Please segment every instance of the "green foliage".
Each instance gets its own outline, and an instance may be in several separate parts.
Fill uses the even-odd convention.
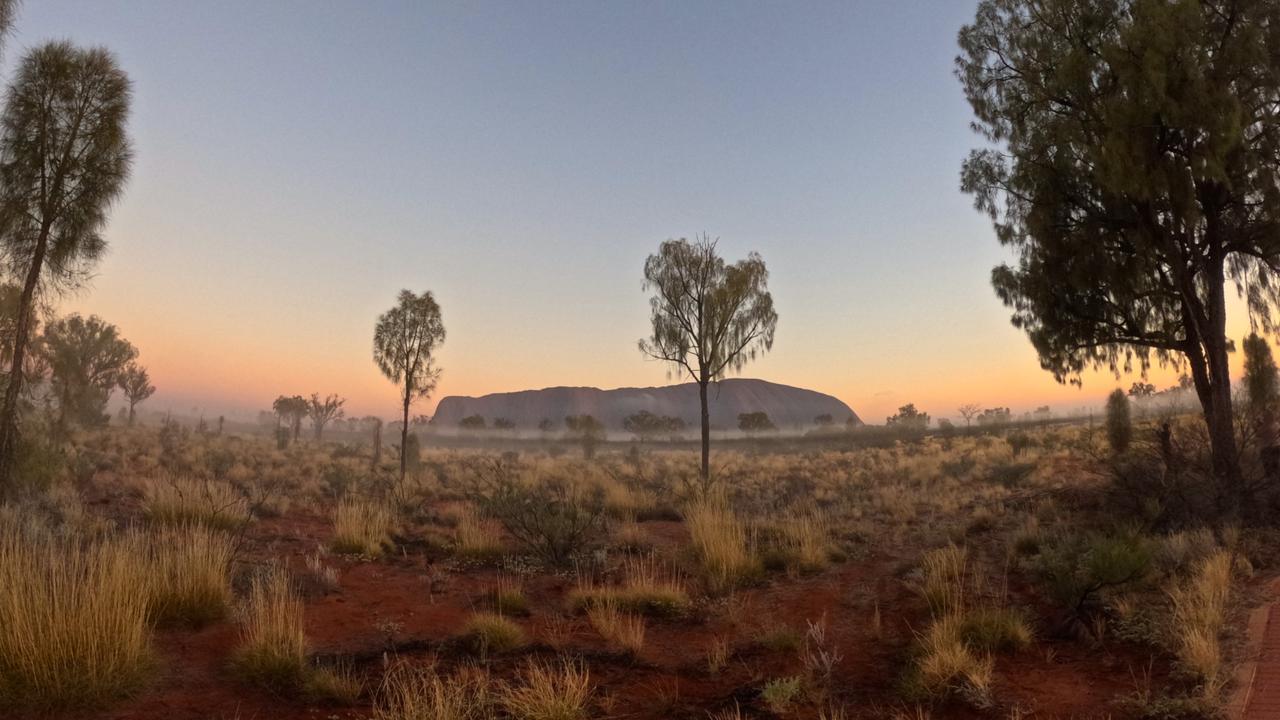
[[[1259,422],[1274,422],[1280,401],[1280,377],[1268,342],[1256,333],[1252,333],[1243,341],[1244,363],[1244,385],[1247,390],[1251,415]]]
[[[793,676],[784,678],[776,678],[767,682],[761,692],[761,698],[774,713],[784,713],[799,699],[802,689],[800,676]]]
[[[407,471],[407,461],[409,414],[412,403],[428,397],[436,387],[442,370],[435,365],[434,353],[446,336],[439,306],[429,290],[419,295],[403,289],[398,296],[396,306],[379,316],[374,332],[374,360],[385,376],[401,387],[402,409],[400,476],[403,481]]]
[[[604,527],[604,499],[602,490],[597,486],[587,487],[571,478],[548,476],[531,479],[521,477],[518,469],[509,463],[499,462],[488,467],[472,494],[477,506],[487,515],[497,520],[524,550],[554,565],[567,565],[575,552],[585,552],[599,537]]]
[[[1113,451],[1118,454],[1125,452],[1131,444],[1133,432],[1129,400],[1123,391],[1118,388],[1109,393],[1106,405],[1106,411],[1105,424],[1108,442]]]
[[[1079,617],[1087,615],[1099,599],[1099,593],[1140,581],[1146,576],[1151,566],[1154,551],[1149,540],[1135,533],[1102,534],[1062,534],[1042,544],[1035,570],[1052,601]]]

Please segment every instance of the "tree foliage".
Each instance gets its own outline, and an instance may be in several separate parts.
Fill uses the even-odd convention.
[[[643,410],[624,418],[623,425],[624,430],[634,435],[643,442],[652,440],[657,437],[663,435],[674,436],[685,430],[686,425],[685,421],[679,417],[658,415],[647,410]]]
[[[430,291],[417,295],[408,290],[401,290],[396,306],[379,316],[375,328],[373,353],[375,362],[386,377],[399,385],[402,391],[402,411],[400,475],[402,482],[408,468],[404,449],[407,444],[410,408],[413,402],[427,398],[435,389],[442,370],[435,365],[434,353],[446,336],[439,305]]]
[[[121,375],[138,354],[136,348],[120,336],[118,328],[93,315],[88,318],[75,314],[51,322],[45,329],[41,346],[50,368],[53,393],[58,403],[57,426],[63,431],[71,421],[87,427],[101,426],[107,422],[106,407],[112,391],[117,385]]]
[[[1239,489],[1240,471],[1232,424],[1224,286],[1232,281],[1245,297],[1252,319],[1266,329],[1275,329],[1280,258],[1280,74],[1280,6],[1272,0],[1213,0],[1161,2],[1140,0],[982,0],[973,23],[961,30],[957,73],[988,145],[973,152],[963,166],[962,186],[992,219],[998,239],[1017,254],[1014,261],[993,270],[994,287],[1038,352],[1042,366],[1060,381],[1078,382],[1088,367],[1145,371],[1154,361],[1188,366],[1209,429],[1214,469],[1227,493]]]
[[[314,392],[309,399],[307,414],[311,421],[316,441],[321,440],[324,428],[333,420],[341,418],[346,413],[343,409],[346,400],[335,394],[331,394],[323,398]]]
[[[1133,430],[1130,408],[1130,401],[1123,390],[1117,388],[1109,394],[1105,408],[1105,423],[1108,442],[1113,451],[1118,454],[1126,451],[1132,442]]]
[[[155,392],[156,388],[151,382],[147,369],[135,362],[131,362],[122,371],[118,379],[118,384],[124,394],[128,404],[128,424],[131,428],[135,422],[136,414],[135,410],[136,406],[150,398]]]
[[[705,235],[691,242],[686,239],[663,241],[657,253],[649,256],[644,267],[644,289],[653,293],[650,299],[652,334],[639,342],[640,351],[650,357],[670,363],[700,386],[702,452],[701,473],[704,485],[709,484],[709,453],[710,431],[707,385],[744,365],[772,347],[778,317],[767,285],[768,273],[763,259],[757,252],[734,264],[728,264],[718,254],[716,241]]]
[[[75,286],[82,281],[107,246],[102,234],[110,207],[121,194],[133,157],[125,127],[131,100],[130,82],[107,49],[80,49],[67,42],[52,42],[30,51],[21,60],[10,85],[0,119],[0,258],[7,274],[22,285],[9,362],[9,378],[0,412],[0,485],[5,484],[12,469],[18,432],[17,415],[27,346],[33,336],[34,310],[42,294]],[[13,3],[0,3],[0,23],[12,16]]]
[[[752,434],[775,431],[777,428],[766,412],[760,411],[744,413],[738,414],[738,427],[741,431]]]

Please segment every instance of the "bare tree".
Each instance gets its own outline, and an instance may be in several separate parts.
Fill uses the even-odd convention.
[[[131,99],[130,82],[110,52],[100,48],[82,49],[65,42],[52,42],[29,52],[23,59],[8,90],[5,107],[0,117],[0,246],[7,272],[23,282],[9,365],[9,377],[0,411],[0,489],[10,484],[18,436],[18,409],[25,355],[32,335],[33,316],[40,294],[76,286],[107,248],[102,233],[110,207],[121,193],[131,165],[131,150],[125,127]],[[1,16],[11,14],[12,4],[7,2]]]
[[[639,342],[640,351],[653,358],[672,363],[682,375],[685,371],[698,384],[701,413],[701,459],[700,474],[704,490],[710,487],[709,449],[710,431],[708,384],[721,378],[730,370],[737,370],[772,346],[777,320],[772,298],[767,288],[767,269],[759,253],[750,253],[745,260],[729,265],[717,254],[715,241],[705,235],[692,242],[685,239],[663,241],[658,253],[650,256],[645,263],[643,288],[655,292],[650,300],[652,336]]]
[[[427,398],[434,391],[442,370],[435,366],[433,353],[444,340],[446,334],[441,318],[440,307],[429,290],[418,296],[408,290],[402,290],[398,297],[397,305],[380,316],[375,327],[374,342],[374,360],[384,375],[401,386],[403,418],[401,426],[400,481],[405,479],[410,407],[414,401]]]
[[[970,427],[972,420],[980,414],[981,410],[979,405],[975,403],[968,403],[959,407],[957,411],[963,418],[966,424],[966,428]]]
[[[156,389],[150,382],[148,371],[143,366],[131,362],[120,375],[118,381],[128,403],[128,426],[132,427],[135,422],[135,407],[149,398],[155,393]]]
[[[316,441],[320,441],[325,427],[330,421],[340,418],[344,415],[343,406],[346,400],[333,393],[322,399],[317,393],[313,393],[310,398],[307,414],[311,421]]]

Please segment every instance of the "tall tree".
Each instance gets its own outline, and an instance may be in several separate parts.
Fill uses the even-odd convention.
[[[704,235],[691,242],[685,239],[663,241],[657,253],[649,256],[644,267],[644,289],[654,291],[650,300],[652,335],[638,343],[642,354],[674,364],[678,373],[686,373],[698,385],[701,414],[701,457],[700,476],[705,491],[711,483],[709,462],[710,432],[708,385],[722,378],[729,370],[739,371],[746,363],[772,347],[778,317],[767,285],[768,271],[760,255],[753,252],[745,259],[729,266],[718,254],[715,241]]]
[[[317,393],[313,393],[309,401],[307,414],[311,421],[316,441],[321,441],[324,427],[331,421],[342,417],[345,411],[341,407],[346,403],[344,399],[335,394],[331,394],[322,399]]]
[[[1188,367],[1209,431],[1213,469],[1220,486],[1220,510],[1231,512],[1242,493],[1242,474],[1232,422],[1225,291],[1228,280],[1242,290],[1254,321],[1274,330],[1280,263],[1280,72],[1280,6],[1272,0],[982,0],[974,22],[961,30],[957,73],[988,146],[971,153],[962,170],[962,186],[993,221],[998,240],[1015,251],[1016,261],[993,270],[994,287],[1038,352],[1042,366],[1060,380],[1078,383],[1085,367],[1145,371],[1154,361]]]
[[[435,389],[442,371],[435,364],[434,352],[446,337],[439,306],[429,290],[418,296],[408,290],[402,290],[398,297],[397,305],[378,317],[374,335],[374,360],[385,376],[401,386],[403,421],[401,425],[400,480],[405,479],[410,407],[414,401],[427,398]]]
[[[50,323],[44,332],[42,346],[51,371],[51,384],[58,403],[57,428],[63,433],[71,419],[85,426],[100,426],[106,420],[105,409],[111,393],[119,381],[121,373],[138,355],[136,348],[120,336],[118,328],[93,315],[87,318],[74,314]]]
[[[964,420],[966,424],[966,428],[970,427],[973,419],[979,414],[981,409],[979,405],[975,403],[968,403],[959,407],[957,410]]]
[[[125,126],[131,99],[130,82],[109,52],[102,48],[82,49],[65,42],[53,42],[32,50],[22,59],[9,88],[0,122],[0,245],[9,274],[21,281],[18,315],[9,362],[9,377],[0,411],[0,489],[9,484],[18,434],[17,416],[25,354],[32,334],[33,316],[40,294],[76,285],[106,249],[102,233],[109,209],[122,191],[132,161]]]
[[[149,374],[146,368],[136,363],[130,363],[119,376],[119,385],[123,392],[128,403],[128,426],[132,427],[135,422],[135,409],[137,405],[151,397],[157,389],[150,381]]]

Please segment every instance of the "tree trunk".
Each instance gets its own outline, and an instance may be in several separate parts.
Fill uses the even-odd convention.
[[[372,467],[376,471],[380,464],[382,451],[382,420],[376,420],[373,430]]]
[[[47,249],[50,227],[46,220],[42,226],[30,267],[26,276],[18,310],[18,321],[15,330],[9,376],[2,407],[0,407],[0,495],[13,485],[13,476],[19,432],[17,418],[18,404],[24,379],[22,371],[31,328],[35,294],[42,271],[43,263]]]
[[[409,414],[411,399],[411,388],[406,381],[405,394],[403,400],[403,417],[400,450],[400,482],[403,483],[406,477],[407,461],[407,445]]]
[[[135,403],[130,402],[129,408],[128,423],[128,427],[134,427],[135,423]]]
[[[1193,308],[1185,311],[1184,324],[1188,333],[1188,359],[1195,390],[1200,401],[1209,436],[1211,461],[1214,478],[1217,483],[1217,509],[1223,519],[1236,517],[1243,507],[1244,485],[1233,420],[1230,375],[1225,325],[1225,283],[1222,270],[1206,273],[1207,296],[1204,301],[1203,325],[1195,322],[1196,313]]]
[[[701,457],[700,474],[704,495],[710,490],[709,458],[710,436],[708,394],[708,378],[703,377],[698,381],[701,416]]]

